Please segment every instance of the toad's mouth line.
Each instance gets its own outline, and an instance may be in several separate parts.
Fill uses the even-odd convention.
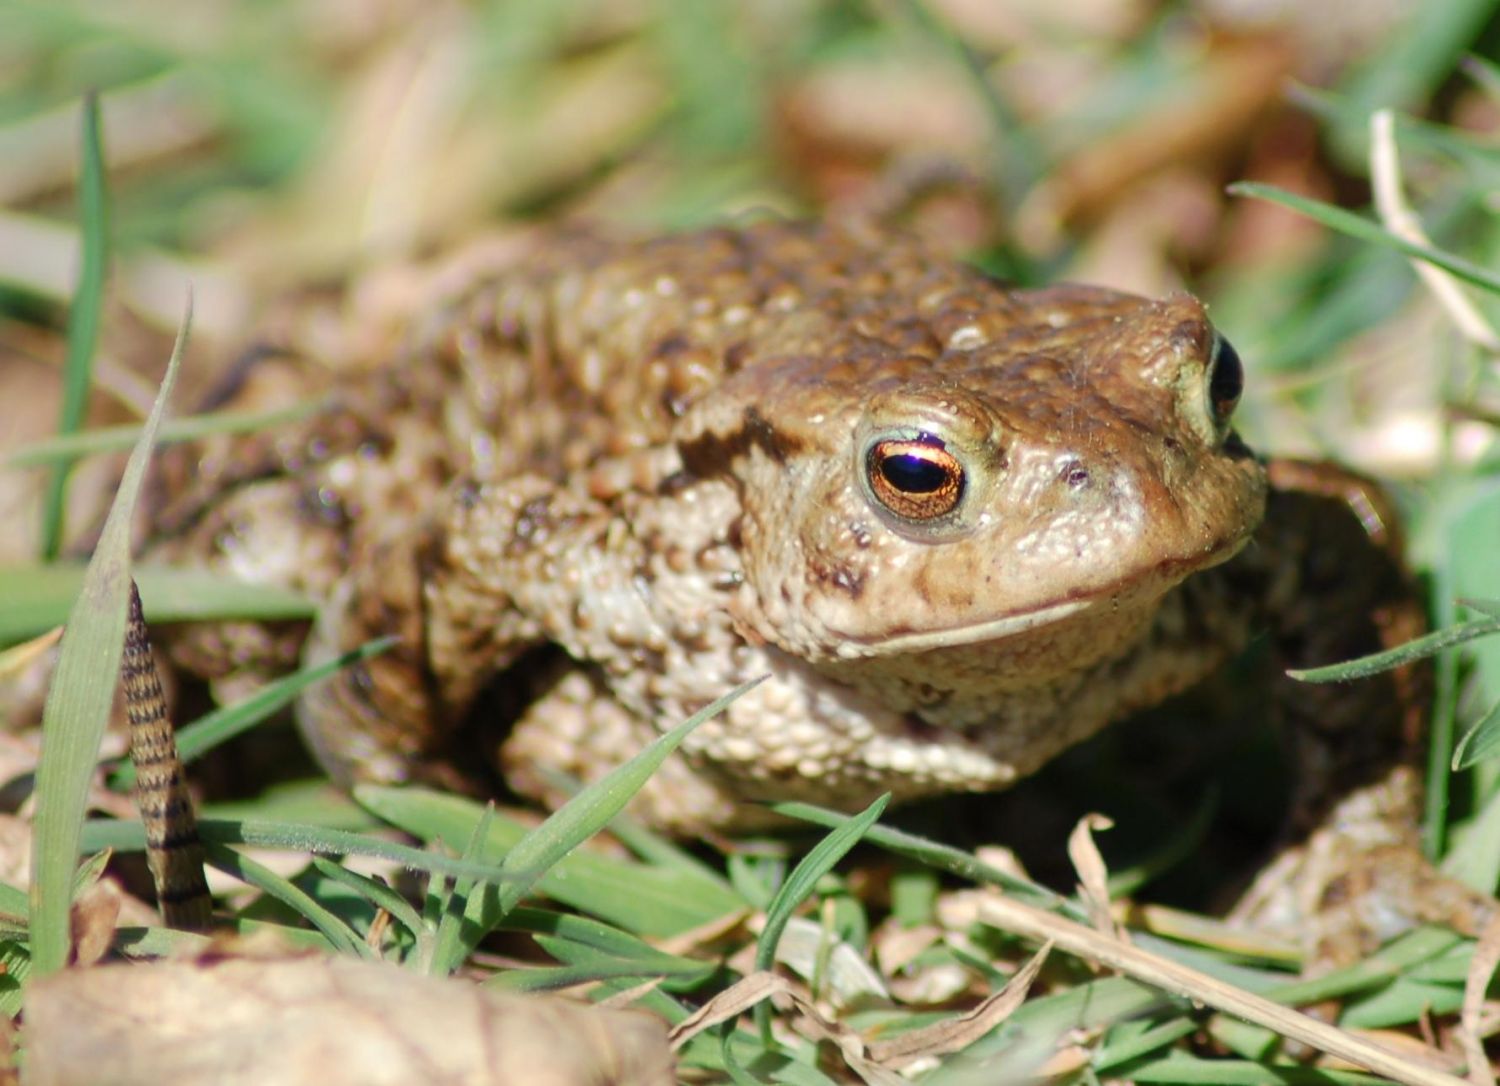
[[[1205,557],[1167,559],[1152,567],[1146,577],[1138,573],[1121,578],[1084,595],[1004,615],[988,621],[898,634],[866,641],[846,640],[839,644],[837,655],[842,659],[917,653],[1002,639],[1062,621],[1079,613],[1130,594],[1143,580],[1161,584],[1161,592],[1165,593],[1194,573],[1218,565],[1234,556],[1248,543],[1252,533],[1245,533],[1217,546]]]
[[[1005,616],[985,622],[896,635],[867,642],[844,641],[839,644],[838,655],[842,658],[851,659],[875,655],[889,655],[912,653],[1006,638],[1039,627],[1053,624],[1099,603],[1106,596],[1097,594]]]

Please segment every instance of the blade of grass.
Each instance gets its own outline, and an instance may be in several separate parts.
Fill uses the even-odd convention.
[[[1310,669],[1294,669],[1287,672],[1289,676],[1300,681],[1316,683],[1342,681],[1363,678],[1424,658],[1475,639],[1500,632],[1500,618],[1485,618],[1471,620],[1433,632],[1394,648],[1341,663]]]
[[[325,937],[336,952],[372,960],[375,954],[345,922],[296,885],[265,866],[229,848],[204,842],[207,859],[212,866],[261,891],[304,918]]]
[[[1125,1023],[1134,1028],[1131,1036],[1117,1040],[1107,1040],[1096,1053],[1091,1063],[1094,1071],[1103,1073],[1119,1065],[1139,1058],[1164,1047],[1200,1029],[1200,1023],[1190,1017],[1176,1017],[1142,1030],[1140,1023]]]
[[[66,964],[69,945],[70,882],[78,853],[88,787],[118,685],[130,579],[130,524],[155,437],[176,379],[191,321],[191,298],[159,392],[139,442],[130,457],[62,641],[58,664],[44,709],[42,751],[36,772],[37,812],[33,829],[31,894],[35,975],[43,977]]]
[[[651,962],[683,963],[695,961],[659,950],[634,934],[590,918],[524,906],[512,910],[501,927],[506,929],[561,937],[573,943],[590,947],[610,957]]]
[[[640,963],[617,959],[590,963],[558,966],[546,966],[510,969],[496,974],[484,982],[486,987],[521,993],[536,993],[560,991],[582,984],[615,979],[629,979],[637,982],[660,977],[661,973],[647,970]]]
[[[257,820],[203,819],[198,827],[203,841],[223,845],[233,844],[313,854],[362,855],[394,862],[412,870],[495,882],[504,877],[494,864],[468,862],[374,837],[308,824],[274,823]],[[119,851],[141,851],[145,844],[141,823],[135,821],[101,820],[85,823],[82,841],[89,849],[111,847]]]
[[[480,929],[493,890],[489,884],[465,878],[456,881],[441,910],[432,952],[428,962],[427,974],[440,977],[456,972],[483,935]],[[494,804],[485,804],[483,813],[472,830],[461,858],[470,863],[482,860],[486,838],[495,815]]]
[[[719,969],[715,963],[689,960],[663,954],[650,958],[635,957],[621,958],[600,951],[594,947],[557,937],[537,935],[536,944],[565,966],[600,970],[594,979],[636,976],[642,980],[657,977],[672,979],[680,987],[696,987]]]
[[[1232,195],[1263,199],[1300,213],[1346,235],[1400,252],[1443,269],[1463,280],[1492,293],[1500,293],[1500,275],[1457,256],[1426,246],[1415,244],[1392,233],[1373,221],[1335,206],[1311,199],[1260,182],[1237,182],[1227,187]]]
[[[304,669],[269,684],[241,702],[215,710],[176,732],[179,754],[184,763],[190,762],[262,721],[293,701],[304,689],[351,664],[377,655],[395,644],[399,638],[391,636],[373,640],[330,661]],[[133,765],[126,763],[114,774],[114,783],[121,788],[134,787],[135,771]]]
[[[1384,1080],[1362,1073],[1283,1064],[1271,1066],[1243,1060],[1204,1059],[1177,1052],[1164,1056],[1118,1065],[1113,1076],[1129,1082],[1148,1083],[1196,1084],[1200,1086],[1265,1086],[1269,1082],[1281,1086],[1375,1086]]]
[[[272,620],[310,618],[315,612],[314,602],[294,592],[239,581],[221,572],[142,566],[136,570],[136,580],[153,624],[175,621],[232,618]],[[0,567],[0,596],[7,604],[0,612],[0,643],[15,642],[52,629],[64,621],[81,588],[85,571],[79,564],[64,562],[44,564],[25,564]]]
[[[1433,1016],[1453,1014],[1459,1010],[1463,1001],[1463,985],[1430,983],[1401,978],[1378,991],[1345,1007],[1338,1023],[1346,1029],[1390,1029],[1413,1025]]]
[[[1450,765],[1454,772],[1466,769],[1495,756],[1500,749],[1500,701],[1497,701],[1482,718],[1471,727],[1455,746]]]
[[[642,859],[665,868],[677,868],[705,881],[713,882],[728,892],[732,892],[729,882],[717,871],[695,855],[642,825],[623,813],[610,824],[611,833],[624,845]]]
[[[867,808],[827,835],[803,857],[776,893],[767,909],[766,923],[757,943],[755,967],[759,972],[773,970],[777,946],[795,910],[812,891],[818,881],[851,849],[861,840],[889,803],[890,793],[879,797]],[[763,1043],[768,1047],[772,1045],[769,1003],[763,1002],[756,1006],[755,1015]]]
[[[79,189],[82,244],[78,282],[74,292],[67,325],[67,347],[63,378],[63,394],[58,427],[59,435],[75,433],[82,424],[91,380],[92,360],[98,337],[108,256],[108,223],[104,165],[97,93],[85,94],[82,105],[82,139]],[[61,547],[68,466],[62,463],[55,468],[44,496],[41,555],[44,560],[56,559]],[[39,975],[46,972],[46,967],[39,967]]]
[[[0,975],[6,982],[0,989],[0,1014],[13,1019],[22,1009],[21,999],[22,991],[32,971],[32,960],[27,947],[17,940],[0,940]]]
[[[691,732],[763,681],[762,677],[743,684],[692,715],[689,719],[659,737],[629,760],[586,787],[508,850],[500,866],[508,879],[499,886],[492,910],[487,910],[479,925],[486,931],[517,906],[532,886],[587,838],[604,828],[623,808],[661,764]]]
[[[487,886],[470,893],[463,912],[463,923],[451,930],[440,927],[435,966],[452,972],[488,932],[515,908],[541,877],[585,840],[602,830],[624,807],[662,763],[692,731],[764,680],[754,679],[738,687],[691,716],[688,720],[658,738],[629,760],[586,787],[510,848],[499,865],[503,878],[491,889]],[[493,811],[488,806],[469,848],[475,849],[488,840]]]
[[[68,465],[86,456],[129,449],[140,434],[140,425],[127,424],[62,434],[15,449],[5,457],[4,467],[24,468],[50,465]],[[323,408],[322,402],[314,400],[293,407],[263,412],[230,412],[185,417],[172,420],[161,428],[157,444],[163,446],[221,434],[232,434],[268,430],[309,417]]]
[[[387,912],[419,939],[425,930],[420,915],[401,895],[382,882],[368,876],[352,871],[323,857],[313,856],[310,864],[325,877],[347,887],[373,905]]]
[[[1076,919],[1086,919],[1086,914],[1073,903],[1045,887],[982,862],[972,855],[913,834],[883,826],[872,826],[864,837],[870,843],[895,854],[971,881],[996,885],[1018,899],[1042,908],[1055,909]],[[773,805],[772,809],[778,814],[830,828],[844,825],[851,816],[803,803],[788,802]]]

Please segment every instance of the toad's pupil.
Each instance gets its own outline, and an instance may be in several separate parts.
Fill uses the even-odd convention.
[[[887,456],[881,462],[880,469],[887,482],[899,491],[910,494],[923,494],[935,492],[950,484],[949,471],[942,466],[923,456],[908,453]]]

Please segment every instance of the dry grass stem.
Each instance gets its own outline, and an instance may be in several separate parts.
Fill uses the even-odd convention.
[[[1240,1018],[1408,1086],[1472,1086],[1464,1080],[1396,1054],[1365,1039],[1151,953],[1105,937],[1084,926],[997,895],[980,904],[980,921],[1008,932],[1040,941],[1054,941],[1057,947],[1076,956],[1116,970],[1175,995],[1187,998]]]
[[[1382,222],[1392,233],[1413,244],[1432,247],[1418,217],[1405,199],[1392,110],[1375,111],[1370,120],[1371,144],[1370,165],[1375,204]],[[1465,338],[1489,352],[1500,353],[1500,336],[1471,300],[1458,280],[1449,273],[1422,260],[1413,259],[1412,263],[1417,273]]]

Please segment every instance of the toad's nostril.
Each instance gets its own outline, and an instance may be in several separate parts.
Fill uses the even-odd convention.
[[[1060,479],[1073,490],[1082,490],[1090,484],[1091,478],[1089,471],[1082,463],[1076,460],[1069,460],[1062,468],[1059,474]]]

